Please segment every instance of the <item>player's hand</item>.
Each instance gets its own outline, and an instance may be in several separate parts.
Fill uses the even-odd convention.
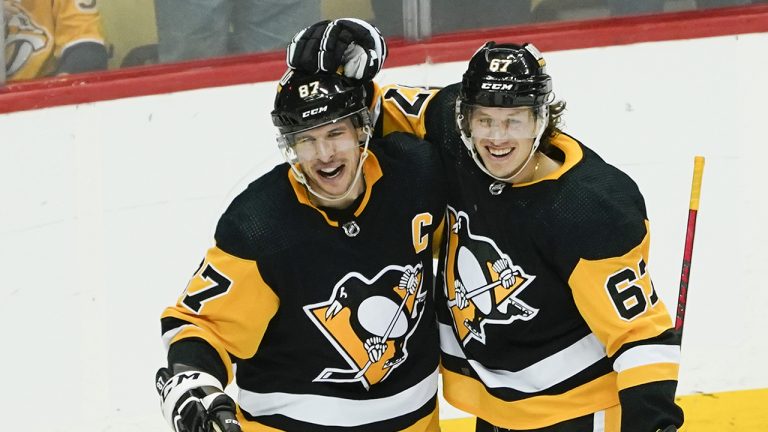
[[[461,219],[457,218],[457,219],[453,225],[451,227],[451,231],[454,233],[458,234],[461,229]]]
[[[657,429],[657,431],[655,432],[676,432],[679,430],[674,426],[670,425],[663,429]]]
[[[455,302],[456,306],[460,309],[464,309],[468,306],[467,291],[463,284],[462,284],[460,280],[455,280]]]
[[[310,73],[323,72],[338,72],[350,78],[366,81],[370,81],[379,72],[382,67],[387,55],[387,48],[384,39],[378,29],[366,21],[354,18],[343,18],[332,21],[326,20],[314,24],[300,31],[294,36],[287,49],[287,62],[289,67]]]
[[[507,289],[513,286],[515,281],[515,277],[507,260],[500,258],[493,263],[493,268],[499,275],[499,279],[503,287]]]
[[[218,380],[211,375],[200,371],[187,371],[171,376],[171,371],[167,368],[160,368],[156,375],[156,386],[161,398],[161,406],[164,416],[175,432],[242,432],[236,417],[236,407],[234,401],[222,391]]]
[[[368,353],[369,359],[371,363],[375,363],[379,361],[383,355],[387,348],[385,341],[383,341],[381,337],[375,336],[367,339],[364,343],[364,347]]]
[[[418,284],[418,275],[416,271],[410,268],[406,268],[403,272],[399,282],[398,288],[402,290],[406,290],[411,295],[415,295]]]

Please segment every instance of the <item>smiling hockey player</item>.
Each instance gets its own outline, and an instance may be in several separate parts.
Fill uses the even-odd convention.
[[[288,72],[280,83],[272,118],[280,133],[278,144],[287,162],[255,181],[235,199],[218,222],[213,246],[175,306],[168,308],[162,315],[163,340],[168,344],[168,366],[157,373],[164,415],[177,432],[201,432],[212,423],[225,432],[266,430],[307,431],[344,430],[438,432],[437,387],[439,347],[433,296],[433,249],[445,207],[444,190],[436,148],[410,135],[398,134],[382,139],[371,139],[371,124],[363,87],[337,75]],[[221,389],[236,376],[240,390],[236,405]]]
[[[438,286],[438,307],[445,397],[451,404],[478,417],[476,431],[584,432],[638,432],[673,431],[683,423],[683,413],[674,401],[680,350],[668,311],[654,289],[649,272],[650,230],[643,198],[636,184],[624,173],[602,160],[596,153],[558,128],[566,103],[556,101],[543,55],[531,44],[499,44],[489,41],[472,56],[460,83],[437,89],[368,84],[378,93],[372,102],[383,114],[376,130],[382,134],[402,129],[425,137],[439,149],[448,179],[447,239],[441,251]],[[374,75],[381,64],[371,61],[387,51],[376,44],[369,27],[352,18],[317,23],[299,32],[288,50],[288,65],[303,70],[326,69],[364,80]]]

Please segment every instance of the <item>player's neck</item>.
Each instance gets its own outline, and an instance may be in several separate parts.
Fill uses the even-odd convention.
[[[550,158],[543,153],[537,152],[537,159],[538,157],[537,166],[538,168],[533,171],[532,177],[530,181],[535,181],[539,180],[548,176],[559,169],[562,164],[554,159]]]
[[[317,207],[326,209],[345,210],[354,205],[363,194],[365,191],[365,180],[363,175],[359,180],[355,182],[353,189],[349,194],[342,199],[336,200],[328,200],[320,197],[313,194],[309,194],[310,202]]]

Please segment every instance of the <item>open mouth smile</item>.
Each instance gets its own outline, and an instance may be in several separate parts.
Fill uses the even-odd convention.
[[[500,159],[506,158],[508,156],[515,150],[513,147],[505,148],[498,148],[487,146],[486,145],[486,149],[493,158]]]
[[[342,164],[336,167],[328,167],[315,170],[319,177],[330,180],[334,179],[340,176],[343,171],[346,165]]]

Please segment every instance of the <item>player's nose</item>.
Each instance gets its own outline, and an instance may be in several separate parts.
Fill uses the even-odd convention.
[[[335,145],[325,140],[319,140],[316,145],[316,152],[318,159],[325,162],[331,160],[336,151]]]

